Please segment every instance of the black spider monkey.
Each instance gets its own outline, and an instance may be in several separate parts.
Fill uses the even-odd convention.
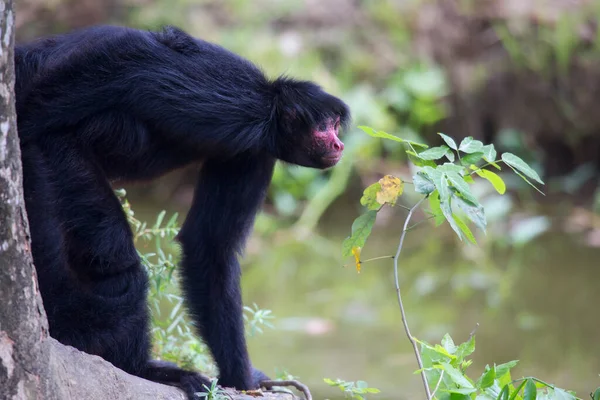
[[[325,169],[338,163],[344,147],[337,134],[350,121],[348,106],[313,83],[285,78],[270,80],[252,63],[214,44],[196,39],[173,27],[154,32],[107,26],[95,27],[18,46],[15,51],[17,112],[24,170],[24,192],[31,231],[33,255],[52,336],[63,343],[100,356],[128,373],[181,388],[191,397],[210,381],[205,377],[172,364],[151,360],[147,303],[147,279],[133,244],[131,229],[109,182],[116,180],[144,181],[202,159],[202,167],[191,208],[178,237],[183,248],[182,281],[188,309],[219,367],[219,384],[240,389],[255,389],[266,376],[251,366],[244,337],[238,259],[270,181],[276,159],[304,166]]]

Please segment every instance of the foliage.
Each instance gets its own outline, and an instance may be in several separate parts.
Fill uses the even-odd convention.
[[[346,381],[338,379],[334,380],[325,377],[324,382],[330,386],[339,388],[340,390],[344,392],[346,398],[353,399],[362,400],[366,400],[367,398],[364,394],[376,394],[380,392],[380,390],[375,388],[370,388],[367,382],[363,381],[358,381],[354,382]]]
[[[413,347],[426,394],[426,399],[453,400],[487,400],[576,399],[575,395],[535,378],[523,378],[515,380],[511,378],[511,369],[517,365],[516,361],[486,367],[479,379],[471,379],[465,372],[472,362],[466,358],[475,351],[475,339],[473,333],[468,341],[457,346],[448,334],[443,337],[441,344],[433,346],[412,336],[407,320],[400,289],[398,273],[398,261],[410,220],[415,210],[428,198],[430,218],[438,225],[448,222],[460,240],[476,243],[475,236],[469,227],[469,222],[485,233],[487,222],[483,207],[470,188],[477,177],[487,180],[500,195],[506,192],[505,182],[492,169],[501,170],[501,164],[507,166],[527,183],[539,191],[532,182],[544,184],[536,171],[514,154],[504,152],[499,159],[493,145],[487,145],[468,136],[458,144],[452,137],[439,133],[445,145],[429,148],[425,145],[402,139],[368,127],[360,127],[371,136],[387,139],[405,144],[407,154],[418,169],[412,178],[413,190],[422,197],[416,204],[409,208],[394,261],[394,272],[397,297],[406,334]],[[342,243],[343,256],[354,256],[358,272],[363,263],[369,261],[360,259],[361,250],[370,234],[378,212],[386,205],[393,207],[404,192],[404,184],[408,181],[388,175],[364,190],[361,203],[368,210],[356,219],[352,226],[352,234]],[[340,384],[341,388],[351,388],[355,386]]]
[[[247,312],[244,315],[244,320],[246,324],[247,329],[246,329],[248,336],[252,337],[257,333],[263,333],[262,326],[273,328],[273,325],[269,321],[275,318],[273,317],[271,310],[266,310],[260,309],[255,302],[252,307],[244,306],[244,310]]]
[[[481,400],[573,400],[577,399],[574,394],[532,377],[526,377],[514,380],[511,376],[511,370],[517,365],[518,361],[512,361],[497,365],[486,366],[482,374],[476,379],[469,377],[466,372],[472,361],[468,358],[475,350],[475,335],[471,336],[466,342],[456,345],[450,335],[446,334],[440,344],[432,345],[420,340],[421,350],[421,355],[428,380],[434,388],[432,396],[440,400],[468,400],[472,399]]]
[[[203,384],[205,391],[195,393],[195,396],[199,398],[203,398],[207,400],[223,400],[230,399],[230,397],[222,388],[218,386],[218,380],[214,378],[211,382],[210,388]]]
[[[502,170],[500,164],[506,165],[529,184],[538,190],[531,181],[544,184],[537,172],[516,155],[509,153],[503,153],[499,160],[493,144],[485,145],[480,141],[467,136],[458,145],[454,139],[444,134],[440,133],[445,145],[430,148],[426,145],[394,136],[368,127],[359,127],[371,136],[400,142],[406,144],[406,152],[412,162],[421,169],[411,178],[414,190],[429,200],[429,208],[428,212],[437,225],[447,221],[459,238],[475,244],[476,239],[468,223],[472,223],[485,233],[487,222],[483,207],[470,189],[470,185],[474,183],[474,177],[479,177],[489,181],[499,194],[505,194],[506,186],[502,178],[490,169]],[[378,212],[386,205],[394,206],[403,192],[404,181],[400,178],[388,175],[378,182],[371,185],[364,190],[361,203],[368,210],[356,219],[352,226],[352,234],[343,242],[342,251],[344,256],[350,256],[364,246],[370,234]]]

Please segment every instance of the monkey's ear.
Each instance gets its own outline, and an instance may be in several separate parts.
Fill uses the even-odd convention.
[[[172,26],[166,26],[163,31],[155,33],[155,36],[158,41],[168,47],[182,54],[187,55],[197,54],[200,53],[200,49],[196,40],[196,39],[180,29]]]

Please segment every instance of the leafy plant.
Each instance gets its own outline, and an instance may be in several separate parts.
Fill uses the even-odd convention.
[[[511,370],[517,365],[518,361],[512,361],[497,365],[486,365],[482,374],[476,379],[470,378],[466,373],[467,368],[471,365],[472,361],[468,358],[475,350],[475,338],[473,333],[466,342],[456,346],[450,335],[446,334],[440,344],[432,345],[422,341],[417,341],[421,346],[421,355],[428,381],[435,384],[431,396],[440,400],[468,400],[472,399],[483,400],[548,400],[552,399],[561,400],[572,400],[577,399],[574,394],[533,377],[525,377],[516,380],[511,377]]]
[[[346,398],[361,400],[366,400],[367,398],[364,394],[375,394],[380,393],[379,389],[369,387],[367,382],[363,381],[358,381],[354,382],[337,379],[335,381],[331,379],[325,378],[324,381],[326,383],[330,386],[339,388],[340,390],[344,392]]]
[[[257,333],[263,333],[262,327],[265,326],[265,327],[274,328],[274,327],[269,321],[275,318],[273,317],[271,310],[266,310],[260,309],[255,302],[252,307],[244,306],[245,313],[244,318],[246,325],[247,329],[246,329],[248,336],[252,337]]]
[[[206,391],[200,392],[195,393],[195,396],[199,398],[203,398],[207,400],[225,400],[231,398],[222,388],[218,386],[218,379],[212,379],[210,387],[203,385]]]
[[[428,198],[430,216],[439,225],[446,220],[461,240],[465,239],[470,242],[476,243],[475,237],[468,225],[469,221],[484,232],[487,224],[483,208],[468,186],[474,183],[475,176],[488,180],[500,195],[506,192],[506,186],[502,178],[490,169],[501,169],[500,163],[506,165],[529,184],[539,191],[531,181],[543,184],[539,175],[520,158],[510,153],[505,153],[497,160],[497,153],[493,145],[485,145],[480,141],[467,136],[458,146],[452,137],[439,133],[446,145],[430,148],[426,145],[407,140],[364,126],[360,128],[372,137],[383,138],[403,143],[407,146],[406,151],[409,158],[421,170],[413,176],[412,181],[416,192],[425,195],[418,204]],[[397,177],[388,175],[366,188],[360,201],[368,210],[356,219],[352,226],[352,235],[344,241],[342,249],[344,256],[356,255],[365,244],[370,234],[378,212],[385,206],[394,206],[398,198],[402,195],[405,181]]]
[[[504,152],[499,159],[493,144],[485,145],[469,136],[458,143],[449,136],[439,133],[445,145],[430,148],[426,145],[402,139],[368,127],[359,127],[371,136],[391,140],[405,144],[408,158],[420,169],[411,177],[415,192],[423,196],[411,207],[400,206],[408,211],[396,253],[393,257],[395,286],[404,329],[414,351],[427,399],[460,400],[474,399],[486,400],[576,399],[574,394],[555,387],[536,378],[511,379],[510,371],[518,363],[514,361],[499,365],[487,366],[481,377],[475,380],[466,375],[466,370],[472,363],[467,358],[475,349],[474,333],[465,343],[456,346],[449,335],[444,336],[441,345],[432,346],[415,338],[411,333],[401,295],[398,272],[398,261],[411,218],[416,210],[427,200],[429,207],[427,213],[437,226],[447,222],[459,238],[475,244],[476,239],[469,225],[474,225],[485,233],[487,222],[483,207],[470,188],[477,177],[487,180],[500,195],[506,193],[506,186],[502,178],[491,169],[501,170],[501,165],[507,166],[530,185],[542,193],[533,183],[544,184],[537,172],[514,154]],[[378,212],[385,206],[394,207],[404,192],[404,187],[407,181],[391,175],[387,175],[366,188],[360,201],[367,210],[353,222],[351,236],[344,240],[342,250],[344,256],[353,256],[359,273],[362,264],[372,260],[361,260],[361,252],[371,232]],[[326,381],[352,393],[356,386],[342,381]]]

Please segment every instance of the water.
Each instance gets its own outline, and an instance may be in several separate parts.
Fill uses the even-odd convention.
[[[477,325],[474,363],[469,370],[473,378],[479,377],[486,363],[503,363],[514,359],[521,360],[512,377],[533,376],[574,391],[584,398],[600,384],[600,345],[597,339],[600,323],[597,317],[597,283],[600,278],[600,250],[583,246],[577,236],[551,232],[520,249],[483,245],[486,254],[456,244],[453,238],[434,235],[426,228],[414,233],[406,248],[406,257],[400,263],[403,294],[413,335],[431,342],[438,342],[446,331],[458,342],[465,340]],[[352,267],[342,268],[331,258],[319,254],[309,261],[312,243],[305,246],[297,244],[298,252],[276,248],[253,259],[244,272],[243,285],[246,301],[254,301],[264,308],[272,309],[278,318],[275,329],[248,340],[255,365],[270,373],[273,367],[283,367],[310,386],[316,399],[343,398],[337,389],[329,389],[323,382],[324,377],[366,381],[383,392],[374,399],[411,399],[423,397],[420,378],[412,372],[417,368],[411,345],[405,337],[396,300],[390,260],[379,261],[364,266],[360,276]],[[372,256],[390,254],[395,250],[392,239],[398,236],[385,232],[369,241],[389,251],[370,252]],[[282,251],[286,256],[273,256]]]

